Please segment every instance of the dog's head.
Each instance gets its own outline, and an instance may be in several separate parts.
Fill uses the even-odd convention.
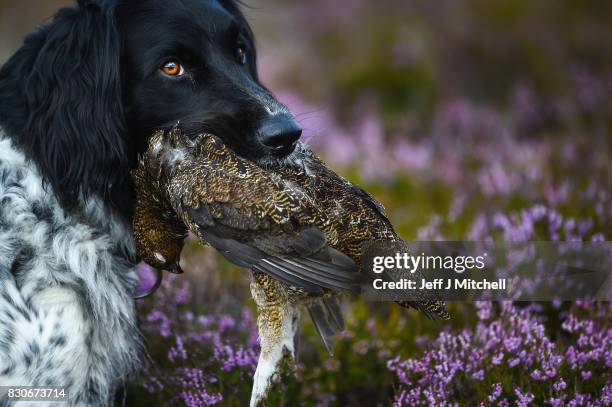
[[[130,172],[155,129],[173,127],[178,121],[186,133],[212,132],[222,138],[225,143],[245,158],[265,163],[281,160],[291,154],[302,131],[291,113],[258,80],[254,39],[252,32],[234,0],[96,0],[79,0],[78,5],[60,10],[54,20],[27,38],[24,45],[0,70],[0,122],[38,165],[45,178],[64,203],[74,202],[80,194],[98,193],[126,212],[131,205]]]
[[[301,133],[301,129],[287,108],[276,100],[258,80],[255,44],[252,31],[235,3],[230,0],[182,0],[169,2],[161,0],[135,1],[118,5],[117,14],[125,40],[123,55],[126,77],[125,94],[129,128],[143,140],[157,128],[171,128],[179,120],[184,131],[191,133],[211,132],[218,135],[240,155],[255,160],[265,160],[269,157],[283,157],[290,153]]]

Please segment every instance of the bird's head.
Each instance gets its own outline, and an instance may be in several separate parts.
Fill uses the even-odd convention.
[[[138,254],[144,262],[155,268],[168,271],[172,273],[179,274],[183,272],[179,264],[180,260],[180,255],[187,232],[183,225],[177,221],[169,218],[166,214],[154,206],[149,205],[147,202],[139,199],[137,205],[133,224],[134,236],[137,248]]]
[[[183,224],[177,217],[167,201],[159,180],[160,174],[159,162],[148,155],[152,152],[148,151],[146,155],[140,160],[138,168],[132,173],[137,196],[135,212],[133,220],[133,230],[138,254],[144,262],[155,268],[175,273],[182,273],[179,262],[184,240],[187,235],[187,230]]]

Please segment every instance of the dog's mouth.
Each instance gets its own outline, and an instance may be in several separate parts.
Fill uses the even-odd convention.
[[[235,119],[225,115],[221,121],[219,114],[206,119],[201,118],[187,118],[160,126],[156,129],[167,132],[174,128],[178,128],[189,138],[194,140],[202,133],[212,134],[219,138],[222,142],[238,156],[254,163],[263,168],[268,168],[276,166],[287,166],[300,167],[305,151],[309,148],[302,140],[298,139],[292,143],[274,148],[265,145],[258,140],[257,132],[253,130],[238,130],[242,127]]]
[[[266,168],[276,166],[294,166],[296,167],[301,165],[303,155],[307,148],[305,144],[299,139],[292,147],[290,151],[283,155],[271,154],[273,155],[264,156],[251,161],[253,161],[260,166]]]

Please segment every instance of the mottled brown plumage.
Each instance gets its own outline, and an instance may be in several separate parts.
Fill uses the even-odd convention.
[[[403,240],[397,235],[382,206],[371,194],[332,171],[315,155],[308,149],[303,148],[297,166],[273,166],[268,169],[277,173],[285,179],[296,184],[310,197],[314,200],[318,209],[327,214],[329,222],[325,224],[316,223],[325,233],[331,246],[350,257],[360,266],[363,247],[369,242],[391,241],[405,247]],[[420,301],[398,301],[399,305],[419,309],[431,318],[450,319],[443,302],[435,299],[424,299]]]
[[[155,268],[166,270],[177,273],[181,272],[179,261],[184,239],[187,235],[187,230],[185,226],[176,216],[173,210],[159,192],[161,188],[159,181],[145,172],[140,169],[133,172],[133,179],[136,186],[136,199],[137,203],[133,223],[133,229],[139,253],[143,261]]]
[[[159,257],[155,253],[171,251],[179,245],[185,235],[181,233],[181,222],[205,242],[209,243],[236,264],[270,274],[282,280],[296,293],[322,294],[329,290],[358,291],[360,282],[353,260],[332,247],[327,241],[339,241],[327,216],[303,190],[279,176],[237,156],[213,135],[201,135],[191,140],[175,129],[168,134],[158,133],[152,138],[150,147],[134,174],[139,197],[134,222],[135,235],[139,250],[146,261],[156,261]],[[162,222],[168,222],[168,232],[165,243],[159,233]],[[286,263],[288,258],[307,269],[294,271],[294,264]],[[156,222],[148,221],[161,211]],[[173,211],[180,220],[172,219]],[[330,273],[334,278],[327,278],[326,273]],[[310,268],[314,274],[309,276]]]
[[[262,350],[256,374],[251,404],[255,405],[264,398],[282,358],[296,354],[293,339],[297,330],[299,305],[306,306],[325,345],[331,350],[329,336],[343,328],[342,316],[332,294],[342,291],[358,292],[363,279],[358,271],[363,243],[374,241],[400,241],[379,203],[366,192],[328,169],[311,151],[300,144],[289,165],[270,165],[265,168],[238,156],[213,135],[203,134],[190,138],[176,128],[167,133],[159,132],[152,137],[149,148],[134,174],[138,197],[134,227],[139,252],[144,260],[160,267],[177,263],[185,232],[184,225],[204,242],[212,245],[231,261],[253,271],[251,290],[259,311],[258,322]],[[422,310],[429,316],[448,317],[442,302],[425,299],[421,301],[402,303]]]

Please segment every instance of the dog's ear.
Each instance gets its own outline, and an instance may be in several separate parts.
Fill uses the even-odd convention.
[[[111,200],[129,177],[129,173],[121,88],[120,61],[120,38],[112,11],[105,7],[100,7],[95,1],[79,0],[77,6],[61,9],[51,23],[42,29],[40,33],[44,38],[24,85],[28,117],[23,136],[23,143],[30,156],[37,162],[45,179],[53,188],[61,202],[66,205],[74,205],[79,197],[95,193]]]

